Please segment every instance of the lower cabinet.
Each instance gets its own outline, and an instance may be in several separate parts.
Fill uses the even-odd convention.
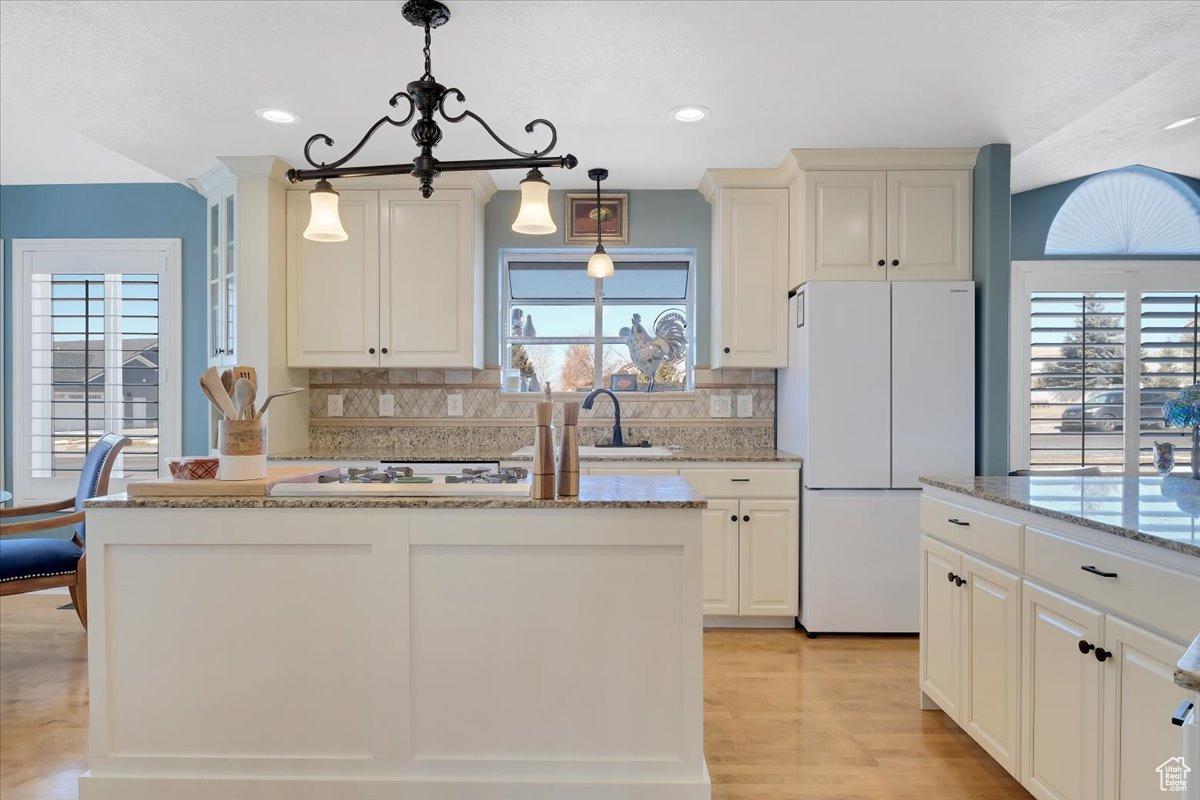
[[[794,617],[798,612],[798,561],[799,503],[793,500],[709,499],[709,507],[704,516],[703,530],[704,588],[704,614],[711,616]]]
[[[740,595],[739,588],[739,531],[740,517],[739,500],[709,500],[708,508],[702,513],[702,593],[704,614],[737,616],[739,612]]]

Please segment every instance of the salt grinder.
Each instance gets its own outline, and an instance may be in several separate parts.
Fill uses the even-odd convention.
[[[555,451],[553,425],[553,404],[551,400],[551,388],[548,382],[544,389],[545,400],[537,403],[535,407],[535,435],[533,456],[534,460],[532,476],[532,499],[555,499]]]
[[[580,407],[579,402],[563,402],[562,431],[559,456],[557,492],[560,498],[574,498],[579,496],[579,454],[577,429]]]

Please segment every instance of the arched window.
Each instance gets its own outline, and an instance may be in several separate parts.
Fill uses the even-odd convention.
[[[1045,247],[1045,255],[1200,255],[1200,198],[1187,184],[1169,173],[1142,166],[1130,166],[1094,175],[1085,181],[1070,194],[1058,212],[1050,228]]]

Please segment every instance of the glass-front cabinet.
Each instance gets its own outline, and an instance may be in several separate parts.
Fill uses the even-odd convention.
[[[237,285],[237,248],[236,179],[231,179],[213,191],[208,197],[207,224],[207,332],[207,358],[210,366],[231,366],[236,363]]]

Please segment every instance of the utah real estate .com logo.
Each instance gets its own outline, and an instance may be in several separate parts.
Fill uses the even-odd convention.
[[[1186,765],[1183,757],[1172,757],[1157,768],[1160,779],[1160,790],[1166,792],[1182,792],[1187,790],[1187,774],[1192,770]]]

